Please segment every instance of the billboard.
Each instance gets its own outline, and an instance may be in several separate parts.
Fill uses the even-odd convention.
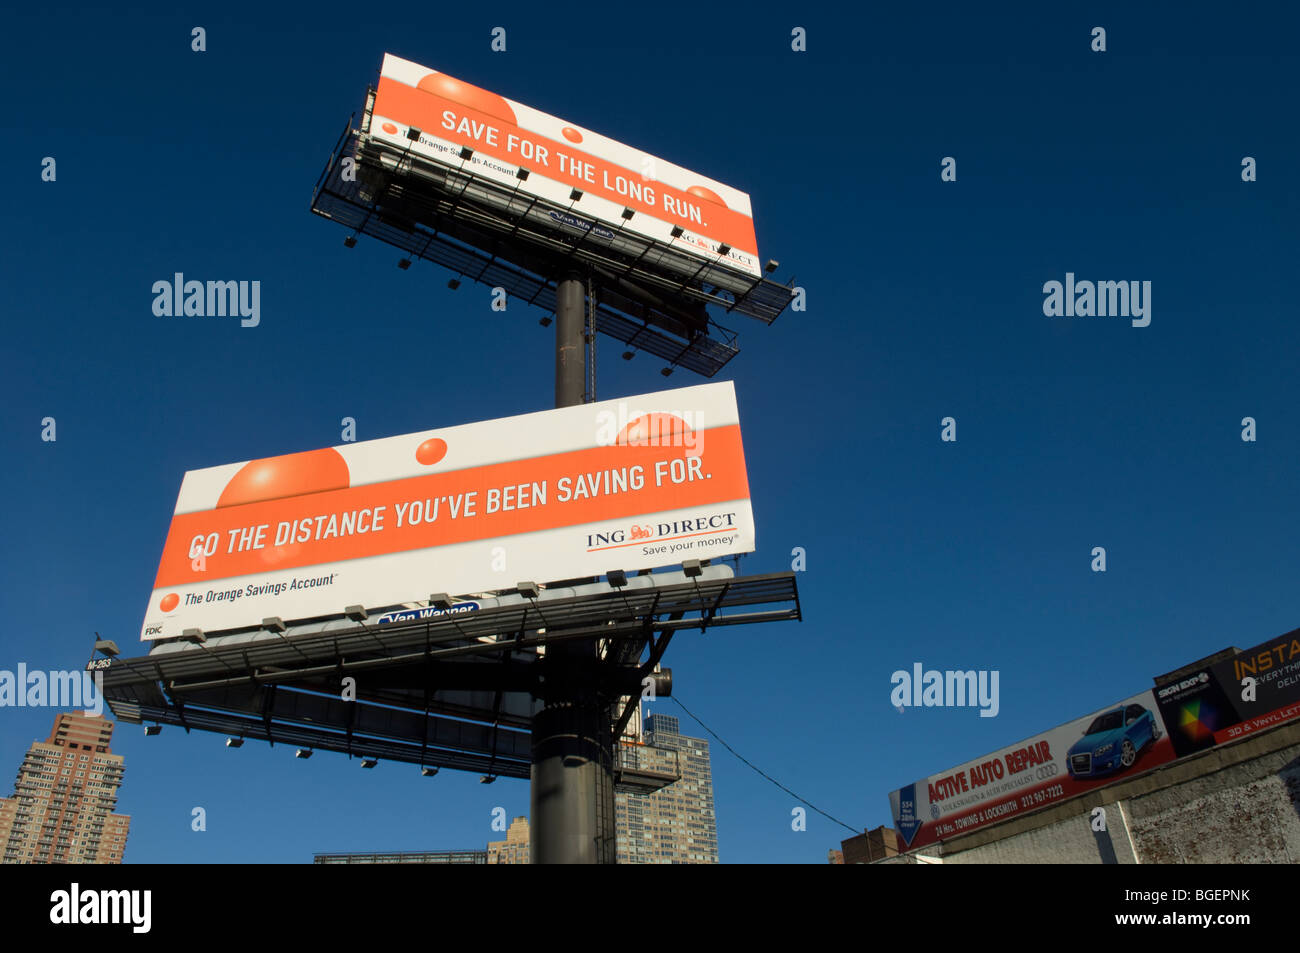
[[[1214,728],[1214,740],[1219,743],[1239,738],[1300,716],[1300,628],[1237,654],[1235,658],[1216,664],[1211,671],[1212,677],[1222,688],[1225,697],[1231,699],[1237,715],[1236,723]]]
[[[465,169],[513,190],[568,207],[568,212],[554,212],[556,222],[589,230],[608,239],[622,229],[671,245],[677,250],[757,278],[762,277],[749,195],[569,122],[391,54],[386,54],[366,132],[374,141],[449,168]],[[462,146],[474,150],[468,162],[461,158]],[[573,188],[583,192],[577,204],[571,196]],[[520,180],[519,169],[527,169],[527,178]],[[720,244],[729,248],[719,259]],[[624,217],[625,208],[634,213],[629,220]]]
[[[1175,754],[1153,692],[1148,691],[936,776],[925,778],[889,794],[895,829],[908,849],[915,849],[1041,808],[1174,760]]]
[[[385,609],[421,603],[433,592],[466,595],[510,588],[520,581],[548,582],[753,551],[755,534],[734,387],[721,382],[186,472],[143,624],[142,640],[176,637],[189,627],[211,632],[259,625],[267,616],[295,620],[342,614],[351,605]]]

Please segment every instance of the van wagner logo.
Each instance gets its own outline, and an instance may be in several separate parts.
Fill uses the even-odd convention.
[[[148,933],[151,928],[151,890],[81,890],[78,883],[73,882],[68,890],[56,890],[51,895],[50,923],[58,925],[99,924],[131,924],[134,933]]]
[[[1054,280],[1047,281],[1043,286],[1044,299],[1043,314],[1050,317],[1099,316],[1132,317],[1132,327],[1147,327],[1151,321],[1151,281],[1076,281],[1074,273],[1067,271],[1064,283]]]

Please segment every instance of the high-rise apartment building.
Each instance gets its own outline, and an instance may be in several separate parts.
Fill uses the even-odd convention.
[[[677,717],[651,713],[643,719],[642,743],[625,746],[624,756],[634,755],[641,770],[668,773],[681,772],[678,781],[650,794],[616,793],[617,862],[625,864],[663,863],[718,863],[718,853],[709,744],[706,740],[682,735]]]
[[[5,863],[121,863],[131,818],[111,812],[122,780],[124,758],[108,750],[114,724],[104,718],[75,712],[58,714],[48,741],[33,743],[19,770],[14,798],[0,799],[0,860]]]
[[[507,836],[504,841],[488,842],[487,847],[487,864],[530,864],[530,827],[526,817],[521,816],[513,819],[507,831]]]

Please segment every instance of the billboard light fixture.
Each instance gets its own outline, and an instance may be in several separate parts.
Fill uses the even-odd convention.
[[[226,746],[232,748],[237,748],[242,747],[245,739],[233,737],[228,737],[225,742]]]
[[[622,353],[622,358],[628,361],[632,360],[635,355],[635,352],[631,350],[627,350]]]
[[[583,196],[583,192],[576,188],[572,188],[570,195],[570,199],[575,202],[580,200]]]
[[[412,262],[409,258],[404,258],[398,261],[398,266],[400,270],[408,270]]]
[[[182,633],[182,638],[193,642],[197,644],[201,644],[205,642],[206,638],[201,628],[185,628]]]
[[[682,562],[682,569],[685,575],[689,578],[699,577],[702,573],[702,567],[699,559],[690,559]]]
[[[724,242],[719,245],[716,253],[722,256],[726,256],[731,250],[731,246],[730,246]]]
[[[262,620],[262,628],[272,632],[280,633],[284,633],[287,628],[281,617],[267,617]]]
[[[456,278],[451,278],[448,283],[448,288],[452,290],[457,290],[460,286],[461,282]]]
[[[421,130],[416,127],[408,127],[406,137],[411,141],[417,141],[421,134]]]
[[[528,168],[520,167],[517,171],[516,176],[521,181],[526,181],[530,174]]]
[[[349,236],[344,239],[344,246],[348,248],[352,248],[356,246],[357,242],[356,236]]]
[[[118,647],[114,641],[110,640],[98,639],[94,645],[94,650],[99,652],[108,657],[115,657],[120,654]]]
[[[453,601],[447,593],[435,593],[429,596],[429,602],[432,607],[445,610],[450,609],[453,605]]]
[[[421,773],[423,777],[432,777],[437,775],[439,771],[439,768],[434,766],[421,766]]]
[[[308,748],[301,748],[296,750],[295,755],[296,758],[307,759],[311,757],[313,753],[312,749]]]
[[[553,322],[551,316],[545,316],[539,319],[539,324],[543,327],[549,327]]]
[[[518,582],[516,587],[519,593],[527,598],[536,599],[540,597],[540,588],[535,582],[529,581]]]
[[[681,237],[684,231],[682,227],[678,225],[674,225],[672,228],[670,233],[672,238],[676,239]]]
[[[670,377],[674,370],[670,367],[665,367],[660,371],[661,375],[665,377]]]
[[[474,156],[474,150],[467,146],[463,146],[458,156],[463,160],[468,161]]]
[[[369,758],[363,757],[361,761],[361,767],[364,769],[372,769],[378,764],[378,759],[374,758]]]
[[[146,736],[155,736],[161,733],[161,725],[146,725],[144,728],[144,732]]]
[[[612,570],[607,573],[607,580],[610,586],[614,588],[621,588],[627,586],[627,579],[626,572],[622,570]]]
[[[363,606],[359,605],[352,605],[345,608],[344,612],[348,619],[357,622],[365,622],[368,618],[368,614]]]
[[[779,262],[775,259],[769,259],[765,266],[765,271],[770,274],[776,271],[779,267]]]
[[[635,214],[634,210],[629,207],[624,207],[622,214],[622,218],[625,220],[631,220]]]
[[[491,775],[484,775],[480,777],[480,783],[485,784],[491,784],[495,782],[497,776]]]

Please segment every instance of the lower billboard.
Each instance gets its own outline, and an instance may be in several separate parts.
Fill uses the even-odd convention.
[[[1036,810],[1172,760],[1175,755],[1153,693],[1148,691],[939,775],[925,778],[889,794],[895,829],[908,849],[915,849]]]
[[[734,388],[722,382],[186,472],[145,617],[142,640],[172,638],[191,628],[212,632],[257,626],[267,617],[295,620],[341,615],[347,607],[383,608],[424,603],[432,592],[464,595],[510,588],[520,581],[546,582],[599,575],[615,569],[636,570],[753,551],[755,535]]]

